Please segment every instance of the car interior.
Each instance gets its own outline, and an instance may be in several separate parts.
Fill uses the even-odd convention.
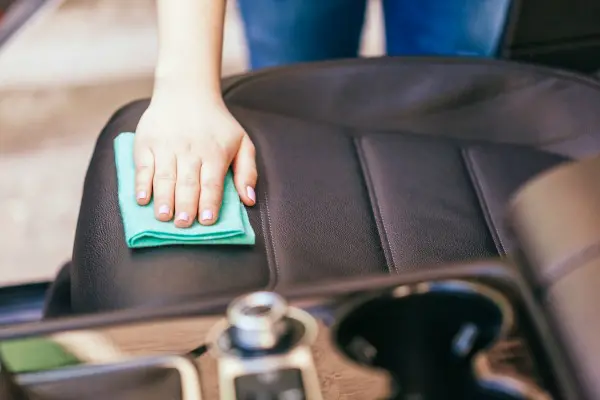
[[[133,132],[149,100],[135,100],[116,111],[99,134],[86,175],[72,256],[52,282],[0,288],[0,394],[7,399],[290,399],[600,399],[600,318],[595,301],[600,299],[600,29],[600,3],[593,0],[521,0],[511,5],[497,59],[429,57],[385,57],[319,62],[267,69],[224,78],[223,95],[229,109],[251,136],[257,148],[259,176],[256,206],[246,211],[257,238],[255,246],[174,246],[131,250],[126,244],[120,215],[113,141],[122,132]],[[0,44],[19,29],[43,2],[26,2],[30,7],[7,8],[0,22]],[[9,357],[24,348],[33,349],[45,342],[37,357]],[[182,323],[194,340],[176,336],[169,326]],[[160,343],[148,352],[146,343]]]

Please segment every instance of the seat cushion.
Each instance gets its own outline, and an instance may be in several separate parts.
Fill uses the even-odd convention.
[[[74,311],[82,312],[171,303],[185,299],[266,288],[271,289],[321,280],[377,273],[396,274],[451,262],[506,255],[515,249],[515,242],[504,224],[504,205],[514,191],[527,179],[556,164],[600,151],[600,85],[596,80],[542,68],[496,61],[478,60],[381,58],[330,62],[293,66],[249,74],[224,81],[224,97],[229,108],[254,140],[258,152],[259,176],[257,205],[247,211],[258,238],[254,247],[204,246],[131,250],[126,247],[119,212],[112,140],[122,131],[133,131],[148,102],[143,100],[125,106],[112,117],[99,137],[86,178],[76,236],[71,273],[71,295]]]

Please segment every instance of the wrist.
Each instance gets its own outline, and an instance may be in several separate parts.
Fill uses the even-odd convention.
[[[220,79],[208,80],[204,80],[192,75],[182,74],[176,76],[170,75],[161,75],[157,74],[155,77],[153,92],[153,97],[183,97],[197,101],[211,103],[222,102],[222,97],[220,83]]]

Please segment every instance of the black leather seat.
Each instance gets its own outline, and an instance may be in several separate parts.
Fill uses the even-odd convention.
[[[256,247],[176,247],[130,251],[125,245],[118,208],[112,141],[121,131],[133,131],[148,102],[143,100],[125,106],[111,118],[99,138],[87,173],[70,274],[72,307],[76,313],[170,303],[187,298],[293,285],[332,278],[376,273],[393,274],[463,260],[507,255],[517,247],[504,221],[504,207],[513,192],[530,177],[564,161],[600,152],[600,84],[592,78],[530,66],[496,61],[478,60],[381,58],[330,62],[295,66],[253,73],[225,81],[224,94],[227,104],[252,137],[257,147],[259,163],[258,205],[248,212],[257,236]]]

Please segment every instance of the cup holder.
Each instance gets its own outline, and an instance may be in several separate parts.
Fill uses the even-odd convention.
[[[498,391],[484,393],[477,383],[472,370],[472,360],[474,355],[492,346],[512,328],[514,321],[514,312],[508,300],[496,290],[483,285],[460,281],[440,281],[397,287],[384,293],[351,304],[338,320],[339,322],[333,329],[334,340],[341,352],[355,362],[371,367],[384,369],[390,373],[394,384],[393,399],[513,399],[522,398],[506,396]]]

